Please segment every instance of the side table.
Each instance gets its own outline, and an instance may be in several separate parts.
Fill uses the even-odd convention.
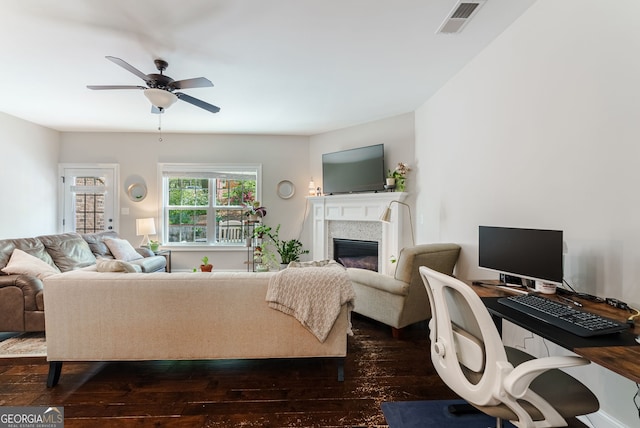
[[[170,273],[171,271],[171,250],[165,250],[160,250],[156,252],[155,251],[155,255],[164,256],[166,260],[166,272]]]

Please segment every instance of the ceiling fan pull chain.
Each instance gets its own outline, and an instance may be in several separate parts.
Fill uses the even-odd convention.
[[[159,137],[158,141],[161,142],[163,142],[162,133],[162,126],[161,128],[162,122],[161,124],[162,118],[162,114],[159,114],[158,116],[159,122],[158,129],[159,133]]]

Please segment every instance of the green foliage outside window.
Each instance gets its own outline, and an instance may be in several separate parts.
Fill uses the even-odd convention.
[[[256,180],[244,180],[182,177],[178,178],[168,178],[168,200],[169,242],[210,242],[214,240],[207,236],[207,230],[217,229],[220,221],[242,220],[245,202],[253,201],[256,193]],[[213,228],[211,228],[209,219],[213,219]]]

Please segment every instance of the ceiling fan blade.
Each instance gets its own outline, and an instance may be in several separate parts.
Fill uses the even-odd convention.
[[[119,58],[111,56],[106,56],[105,58],[120,66],[125,69],[141,78],[142,79],[147,83],[149,79],[146,74],[143,73],[123,60]]]
[[[196,98],[190,96],[183,93],[176,92],[175,94],[178,98],[191,104],[206,110],[212,113],[216,113],[220,111],[220,108],[214,105],[205,102]]]
[[[207,79],[203,77],[187,79],[172,82],[169,85],[170,88],[177,89],[199,88],[202,87],[211,87],[213,86],[212,82]]]
[[[131,85],[87,85],[88,90],[89,89],[96,90],[102,90],[123,89],[143,89],[141,90],[147,89],[147,88],[143,86]]]

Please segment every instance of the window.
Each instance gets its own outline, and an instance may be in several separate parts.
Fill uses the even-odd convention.
[[[259,199],[261,169],[260,165],[173,164],[160,164],[160,170],[162,177],[162,205],[163,244],[168,245],[229,245],[244,246],[245,237],[249,237],[250,231],[244,221],[245,205]]]

